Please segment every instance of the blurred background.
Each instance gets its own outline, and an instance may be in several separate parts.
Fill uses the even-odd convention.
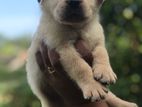
[[[33,34],[38,24],[40,15],[40,10],[38,4],[36,0],[32,0],[16,1],[18,0],[6,1],[2,0],[0,4],[0,107],[40,107],[40,104],[36,97],[33,95],[27,83],[26,77],[25,66],[26,53],[30,43]],[[111,64],[119,79],[115,85],[110,86],[110,89],[118,96],[126,100],[135,102],[141,107],[142,107],[142,47],[142,0],[106,0],[101,10],[101,22],[104,28],[106,36],[106,42],[107,48],[109,52]]]

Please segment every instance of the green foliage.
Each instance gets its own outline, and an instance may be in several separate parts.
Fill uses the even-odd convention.
[[[142,90],[141,92],[142,84],[142,74],[141,70],[142,66],[141,60],[142,62],[142,19],[142,12],[141,14],[140,9],[142,6],[142,1],[140,0],[121,0],[117,1],[113,0],[110,0],[105,3],[101,13],[103,18],[102,23],[103,24],[106,35],[106,40],[107,48],[109,51],[110,58],[112,67],[117,74],[118,76],[118,80],[116,84],[112,86],[111,87],[111,88],[115,94],[116,93],[119,97],[126,99],[130,101],[134,101],[141,106],[142,106],[141,100],[142,98]]]
[[[26,73],[24,69],[22,68],[19,70],[14,72],[10,72],[1,68],[0,69],[1,69],[0,76],[0,107],[39,107],[39,105],[40,105],[38,101],[33,95],[31,92],[31,91],[27,83],[26,77]]]
[[[5,38],[1,37],[0,42],[0,107],[39,107],[40,105],[39,101],[36,98],[31,91],[30,87],[28,85],[26,77],[25,66],[15,71],[11,71],[9,64],[11,61],[12,60],[18,56],[19,52],[24,50],[27,49],[27,48],[29,44],[29,38],[25,38],[25,37],[18,38],[14,40],[9,40]]]

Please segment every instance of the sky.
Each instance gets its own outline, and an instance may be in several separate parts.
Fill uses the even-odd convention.
[[[34,33],[38,24],[40,15],[40,11],[39,6],[37,0],[1,0],[0,7],[0,33],[8,38],[14,38],[20,36],[20,34],[29,33]]]

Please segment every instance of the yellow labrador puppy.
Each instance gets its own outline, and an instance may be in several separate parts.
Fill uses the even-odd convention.
[[[106,90],[99,82],[104,83],[110,84],[115,82],[117,78],[110,65],[107,51],[105,45],[103,29],[99,21],[99,10],[104,0],[38,0],[40,4],[42,10],[42,14],[39,26],[36,33],[28,53],[27,66],[27,71],[28,81],[33,91],[38,97],[42,103],[42,107],[48,107],[48,102],[46,98],[42,93],[39,87],[44,80],[41,78],[43,78],[39,68],[36,62],[35,55],[39,47],[42,40],[46,43],[49,49],[55,49],[59,54],[61,63],[69,76],[78,86],[81,90],[85,99],[90,99],[93,101],[102,99],[105,97],[108,102],[112,102],[113,98],[115,101],[120,103],[115,103],[115,107],[137,107],[135,104],[131,103],[124,102],[115,97],[110,91],[107,95]],[[79,54],[76,50],[73,45],[78,38],[80,38],[84,40],[88,46],[90,51],[91,51],[94,59],[91,67],[81,58]]]

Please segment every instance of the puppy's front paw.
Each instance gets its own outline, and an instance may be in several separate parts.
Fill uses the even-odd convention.
[[[94,78],[102,83],[108,84],[115,83],[117,78],[116,74],[115,74],[110,66],[111,65],[100,64],[96,64],[93,68]]]
[[[105,97],[108,92],[108,90],[99,83],[98,82],[93,80],[92,82],[85,84],[83,84],[83,86],[81,88],[83,92],[83,95],[85,99],[90,99],[92,102],[97,101],[98,101],[105,98]]]

